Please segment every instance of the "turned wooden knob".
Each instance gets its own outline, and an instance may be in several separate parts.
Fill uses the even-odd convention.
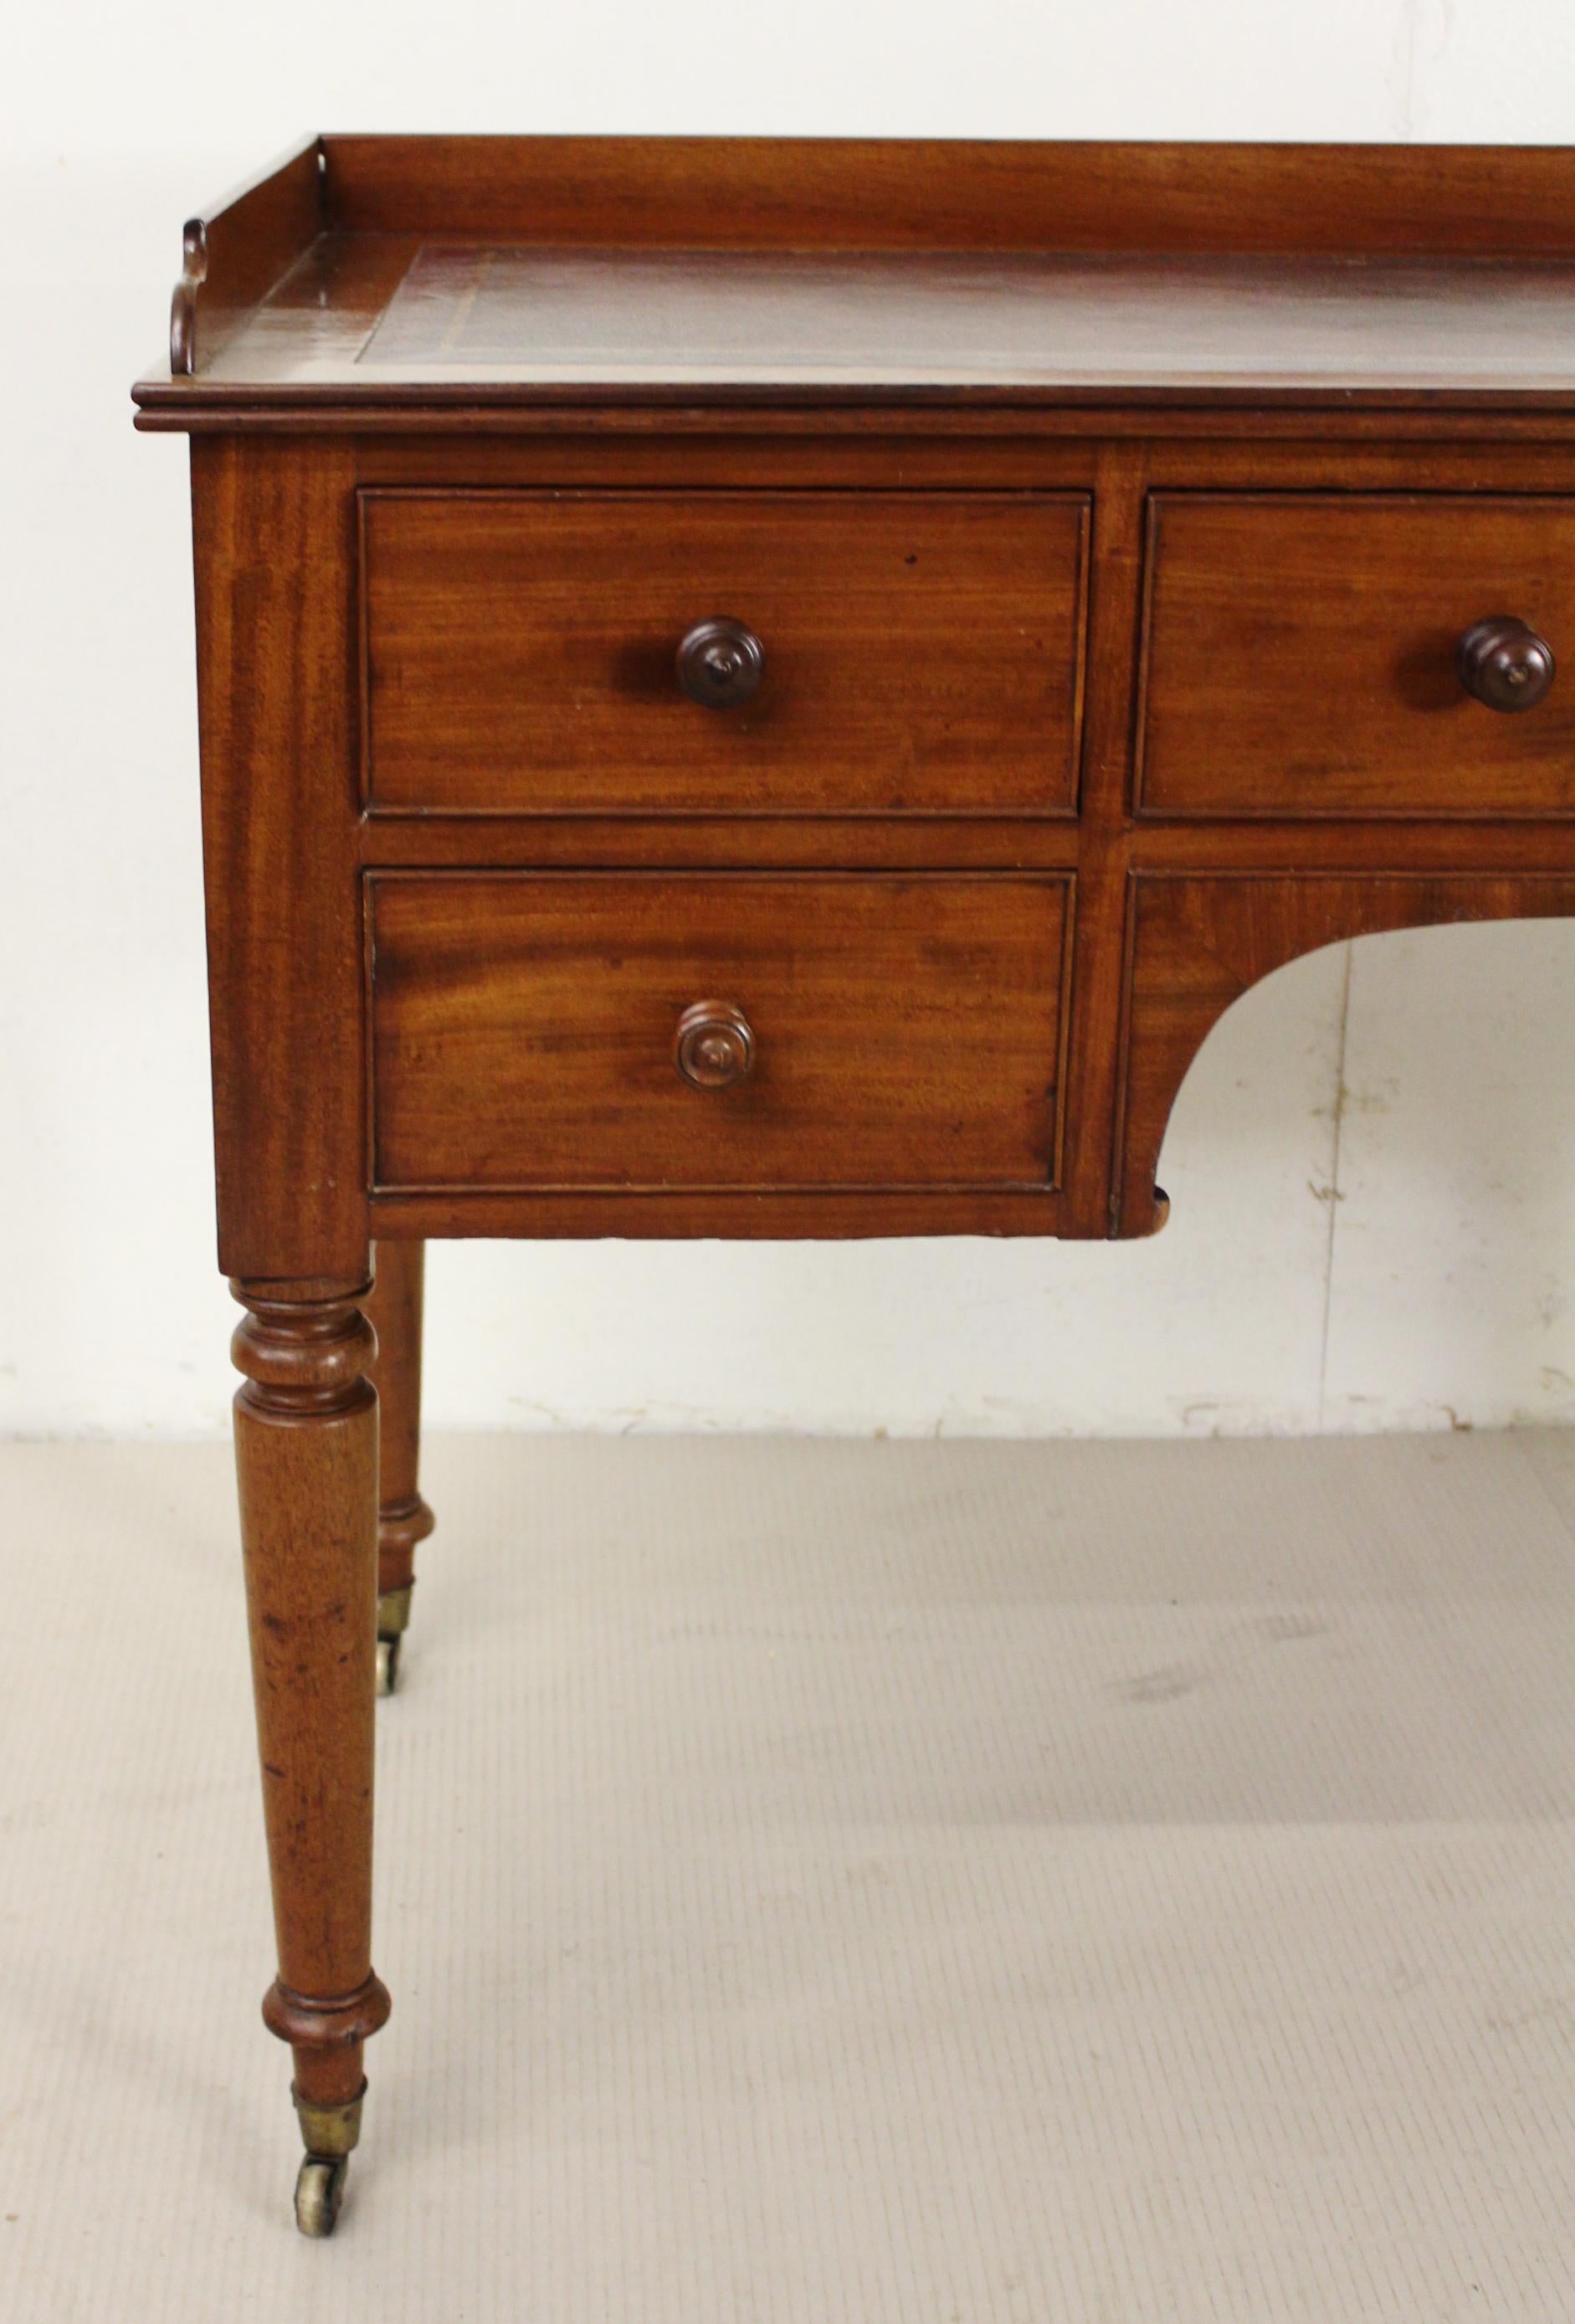
[[[726,1003],[706,1001],[691,1004],[679,1018],[675,1036],[674,1060],[679,1074],[697,1089],[723,1089],[743,1080],[752,1069],[757,1050],[753,1032],[742,1011]]]
[[[1515,712],[1531,708],[1543,700],[1551,688],[1555,673],[1554,657],[1546,641],[1524,621],[1509,615],[1497,615],[1477,622],[1460,638],[1455,661],[1461,684],[1474,697],[1494,711]]]
[[[699,621],[686,633],[677,650],[677,672],[682,690],[693,700],[707,707],[727,708],[749,700],[757,691],[765,669],[765,653],[760,638],[742,622],[733,617],[716,615]]]

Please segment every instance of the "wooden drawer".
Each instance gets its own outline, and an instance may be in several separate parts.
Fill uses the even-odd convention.
[[[1534,816],[1575,810],[1575,500],[1551,497],[1159,494],[1150,501],[1138,811],[1169,816]],[[1569,663],[1537,706],[1508,715],[1471,696],[1456,669],[1457,643],[1473,625],[1495,614],[1520,617]]]
[[[1058,874],[394,873],[370,877],[373,1171],[378,1188],[1046,1188],[1055,1179],[1071,880]],[[681,1019],[699,1002],[723,1029],[691,1036],[691,1072],[745,1063],[741,1078],[695,1087],[675,1062]]]
[[[1066,814],[1075,811],[1088,504],[1083,495],[869,493],[549,493],[368,491],[362,497],[366,790],[373,811],[502,814]],[[719,615],[744,623],[764,648],[758,691],[728,708],[691,701],[679,685],[675,656],[695,624]]]

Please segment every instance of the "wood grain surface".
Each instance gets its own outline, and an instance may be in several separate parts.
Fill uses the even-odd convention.
[[[1575,250],[1569,201],[1570,155],[1565,149],[1479,146],[712,137],[363,136],[325,135],[327,203],[340,229],[623,247],[943,250],[1021,248],[1063,252],[1262,253],[1550,254]]]
[[[298,2094],[316,2106],[350,2104],[362,2085],[362,2044],[387,2018],[390,1999],[371,1965],[377,1462],[377,1399],[366,1375],[376,1342],[356,1303],[362,1285],[321,1286],[324,1296],[277,1298],[273,1286],[234,1285],[248,1311],[233,1341],[234,1360],[245,1377],[235,1402],[235,1434],[262,1794],[277,1934],[279,1978],[263,2004],[266,2022],[293,2049]]]
[[[353,455],[336,442],[252,446],[219,438],[193,447],[192,465],[205,870],[220,1268],[255,1280],[364,1277],[368,1248],[361,1079],[363,981],[355,886],[359,844],[355,736]]]
[[[379,1594],[404,1590],[413,1583],[416,1546],[432,1532],[435,1519],[419,1488],[425,1274],[425,1243],[385,1239],[375,1247],[373,1288],[362,1305],[377,1339],[377,1355],[372,1376],[379,1397],[378,1584]]]
[[[1138,798],[1144,813],[1224,816],[1496,816],[1575,811],[1575,497],[1348,494],[1314,496],[1157,494],[1150,504]],[[1468,694],[1455,668],[1456,645],[1473,622],[1500,612],[1519,615],[1543,634],[1570,668],[1534,710],[1495,714]]]
[[[1036,1187],[1054,1179],[1069,883],[1058,876],[382,875],[371,881],[374,1170],[380,1189]],[[674,1069],[674,1032],[686,1008],[708,999],[741,1009],[754,1029],[759,1060],[748,1079],[727,1090],[695,1090]]]
[[[526,813],[619,811],[786,813],[1061,812],[1075,807],[1087,503],[1082,496],[912,493],[370,494],[362,497],[368,798],[375,809]],[[751,700],[725,710],[695,705],[678,686],[674,656],[690,626],[714,614],[738,616],[764,643],[766,675]]]

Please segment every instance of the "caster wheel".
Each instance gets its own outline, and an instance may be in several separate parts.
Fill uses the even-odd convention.
[[[377,1641],[376,1691],[380,1697],[391,1696],[397,1688],[402,1639],[399,1634],[390,1637],[380,1637]]]
[[[295,2215],[299,2231],[307,2237],[322,2238],[332,2236],[337,2220],[347,2173],[347,2158],[308,2155],[300,2165],[295,2193]]]

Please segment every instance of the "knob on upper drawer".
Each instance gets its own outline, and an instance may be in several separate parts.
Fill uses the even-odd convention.
[[[760,640],[743,622],[732,616],[713,615],[695,622],[683,637],[677,652],[677,671],[683,691],[693,700],[707,707],[730,707],[750,699],[757,691],[765,669],[765,654]]]
[[[1553,681],[1556,663],[1548,642],[1523,619],[1509,615],[1493,615],[1478,621],[1464,632],[1456,648],[1456,668],[1464,689],[1487,706],[1501,713],[1531,709],[1545,697]]]
[[[679,1018],[675,1034],[674,1060],[679,1074],[695,1087],[710,1090],[728,1087],[746,1078],[754,1065],[756,1048],[754,1033],[742,1011],[728,1003],[705,1001],[689,1005]]]

